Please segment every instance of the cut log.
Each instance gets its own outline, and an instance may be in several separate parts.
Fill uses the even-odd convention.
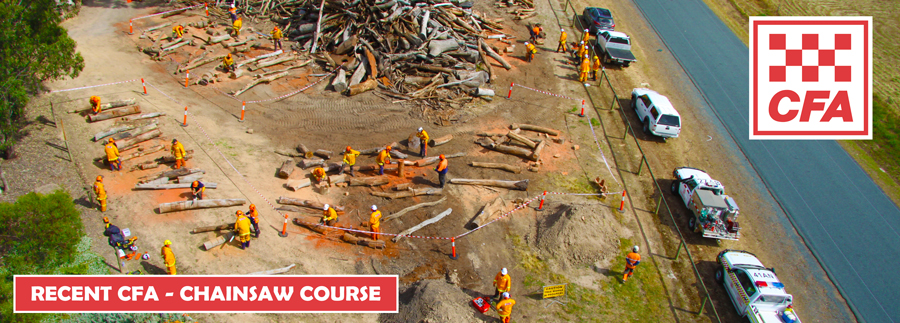
[[[428,45],[429,51],[429,56],[434,57],[440,56],[441,54],[445,52],[454,50],[459,49],[459,43],[456,39],[450,38],[452,39],[440,40],[431,40]]]
[[[243,61],[237,62],[236,63],[234,67],[239,68],[247,64],[248,64],[271,57],[279,55],[284,52],[281,51],[283,50],[278,50],[278,51],[271,53],[258,56]]]
[[[256,68],[251,68],[250,71],[263,68],[280,64],[291,61],[296,59],[296,57],[294,56],[286,56],[284,57],[276,58],[272,60],[257,62],[257,64]]]
[[[162,17],[164,19],[173,16],[178,15],[187,11],[190,8],[182,8],[184,9],[179,9],[171,11],[168,12],[163,14]]]
[[[212,62],[217,61],[221,62],[222,60],[226,55],[217,55],[219,56],[212,57],[197,61],[198,62],[191,63],[183,67],[178,68],[178,73],[183,72],[187,70],[194,69],[198,67]]]
[[[360,150],[360,154],[365,155],[373,155],[378,153],[388,146],[395,147],[399,147],[399,143],[397,142],[392,142],[392,143],[388,145],[384,145],[377,147],[368,149]]]
[[[352,235],[348,233],[344,233],[342,236],[342,240],[351,244],[360,245],[377,249],[380,248],[382,249],[385,248],[385,242],[378,240],[372,240],[367,238],[359,237]]]
[[[304,169],[314,166],[322,165],[324,164],[324,160],[319,158],[309,158],[311,159],[306,159],[302,160],[299,162],[299,166]]]
[[[101,104],[101,110],[106,110],[119,108],[134,105],[136,101],[133,97],[132,98],[114,101],[105,104]],[[83,109],[81,110],[76,110],[68,111],[71,113],[78,113],[90,110],[91,109]]]
[[[534,158],[533,152],[523,148],[505,145],[497,144],[495,143],[489,146],[490,148],[500,152],[514,155],[536,161],[538,159]]]
[[[281,166],[278,171],[278,176],[282,178],[288,178],[295,168],[295,163],[293,159],[287,159],[289,160],[285,160]]]
[[[422,144],[421,140],[422,139],[417,136],[417,133],[411,133],[408,138],[408,145],[409,150],[414,151],[420,151],[421,145]]]
[[[300,153],[284,149],[276,149],[274,152],[277,154],[289,157],[305,157],[305,155]]]
[[[358,38],[355,34],[346,40],[340,43],[334,50],[334,54],[339,55],[344,55],[351,51],[351,50],[355,48],[358,43]]]
[[[293,221],[296,225],[303,227],[320,234],[325,235],[328,228],[313,224],[310,223],[314,221],[308,221],[308,222],[298,218],[294,218]]]
[[[163,55],[163,53],[171,51],[186,45],[188,45],[192,43],[189,41],[182,41],[172,46],[161,49],[160,54],[161,55]]]
[[[530,148],[534,149],[537,145],[535,142],[523,136],[516,133],[510,131],[507,134],[508,137],[524,144]]]
[[[530,130],[532,131],[546,133],[550,135],[555,136],[559,135],[559,131],[553,129],[527,124],[513,124],[509,127],[512,129],[517,129]]]
[[[298,144],[297,148],[296,148],[298,152],[305,155],[309,152],[311,152],[311,150],[307,148],[304,144],[300,143],[302,144]]]
[[[191,184],[195,181],[197,181],[203,178],[204,174],[205,173],[193,173],[188,175],[182,176],[177,177],[177,182],[181,184]]]
[[[94,140],[95,142],[120,132],[127,131],[135,128],[135,125],[125,125],[121,126],[116,126],[100,132],[94,135]]]
[[[139,190],[143,189],[146,190],[155,190],[178,189],[191,188],[191,182],[187,182],[185,183],[160,184],[146,183],[140,183],[136,184],[134,189]],[[217,189],[217,183],[208,182],[204,182],[205,187],[208,189]]]
[[[263,271],[255,272],[246,275],[268,275],[281,274],[286,272],[295,267],[295,264],[292,264],[288,266],[283,268],[275,269]]]
[[[399,159],[397,163],[398,167],[398,171],[397,173],[399,178],[406,178],[405,173],[405,171],[406,161],[402,159]]]
[[[159,209],[160,213],[206,208],[226,207],[243,205],[247,203],[247,200],[243,199],[215,199],[211,200],[195,200],[166,203],[159,204]],[[169,184],[172,185],[190,185],[188,184]]]
[[[149,28],[145,30],[145,32],[149,32],[162,28],[172,25],[172,23],[170,22],[168,22],[166,23],[152,27]]]
[[[363,79],[366,73],[364,64],[359,64],[354,72],[351,77],[350,80],[349,86],[352,87],[358,84],[363,81]]]
[[[442,195],[442,189],[438,188],[423,188],[421,189],[411,189],[411,190],[393,193],[383,192],[371,192],[370,194],[374,196],[383,197],[391,199],[410,197],[424,195]]]
[[[160,178],[166,178],[167,180],[174,179],[179,178],[177,177],[188,175],[194,173],[206,173],[202,169],[196,168],[181,168],[179,169],[171,170],[156,174],[151,177],[155,179]]]
[[[408,155],[397,150],[396,149],[392,149],[390,152],[390,154],[393,158],[400,159],[406,159],[409,157]]]
[[[261,83],[268,83],[282,77],[286,76],[289,73],[287,72],[280,73],[265,77],[258,79],[250,83],[240,90],[234,93],[233,96],[237,96],[252,88],[252,87]]]
[[[370,79],[376,79],[378,76],[378,71],[377,62],[375,57],[368,47],[365,47],[365,52],[367,60],[369,64],[368,66],[370,75]]]
[[[165,156],[161,156],[155,160],[159,163],[174,163],[176,160],[174,156],[172,155],[167,155]],[[183,158],[185,162],[191,159],[193,154],[193,150],[188,150],[186,151],[187,155]]]
[[[139,115],[133,115],[120,118],[118,121],[126,122],[144,119],[154,118],[167,115],[165,113],[155,112],[154,113],[150,113]]]
[[[489,46],[484,42],[481,42],[481,46],[487,54],[503,66],[505,69],[510,70],[512,66],[495,51]]]
[[[311,179],[307,178],[302,178],[304,179],[294,180],[288,180],[288,181],[285,185],[289,188],[294,191],[296,191],[302,188],[311,186]]]
[[[370,187],[384,185],[389,183],[388,179],[382,176],[377,177],[356,177],[350,178],[349,182],[349,186],[366,186]]]
[[[250,41],[256,40],[255,39],[255,37],[251,36],[244,40],[235,42],[225,43],[222,45],[226,48],[235,47],[246,44],[247,43]]]
[[[299,206],[317,210],[322,211],[324,204],[316,201],[306,200],[287,197],[282,196],[278,198],[277,203],[282,204]],[[335,205],[329,205],[334,208],[340,214],[344,211],[344,207]]]
[[[503,215],[506,211],[506,203],[502,198],[498,197],[483,207],[479,215],[472,219],[470,223],[469,229],[473,229],[481,226]]]
[[[374,89],[377,87],[378,83],[375,79],[369,79],[366,81],[349,87],[349,91],[348,95],[351,96],[357,95]]]
[[[155,153],[164,149],[166,147],[163,145],[158,145],[133,153],[129,155],[123,156],[120,157],[120,160],[125,161],[135,158],[144,156],[149,155]],[[142,168],[145,169],[147,168]]]
[[[151,169],[159,167],[160,164],[156,162],[152,161],[149,161],[133,166],[132,171],[135,170],[142,170]]]
[[[194,228],[191,232],[192,234],[203,233],[203,232],[216,231],[229,230],[234,228],[234,223],[227,223],[222,225],[214,226],[210,226]]]
[[[395,191],[405,191],[410,189],[411,183],[404,183],[396,185],[392,189]]]
[[[483,45],[483,39],[479,37],[478,42],[478,50],[479,56],[484,65],[487,69],[490,78],[488,79],[493,80],[497,78],[497,76],[493,70],[493,68],[492,64],[488,61],[487,56],[484,51],[482,47]]]
[[[153,122],[127,132],[122,132],[113,136],[117,143],[117,145],[121,141],[138,136],[156,129],[158,129],[158,122]]]
[[[139,143],[158,137],[162,135],[162,133],[158,128],[149,132],[130,138],[125,139],[117,143],[120,151],[124,151],[135,147]]]
[[[433,164],[438,162],[439,160],[439,156],[432,156],[434,157],[429,157],[425,158],[415,161],[415,166],[420,167],[421,167]],[[462,152],[461,152],[453,154],[445,155],[445,158],[451,158],[462,157],[466,155],[466,153]]]
[[[532,156],[533,156],[532,159],[535,160],[540,160],[542,150],[546,145],[546,141],[541,141],[534,150]]]
[[[432,139],[432,146],[437,146],[442,145],[452,140],[453,138],[453,134],[449,134],[444,136]]]
[[[140,113],[141,111],[139,105],[135,105],[131,106],[118,109],[103,111],[99,112],[101,113],[89,115],[90,122],[95,122],[109,119],[128,115]]]
[[[382,222],[386,222],[393,219],[397,218],[409,212],[420,209],[426,207],[434,206],[444,202],[446,200],[446,196],[439,200],[431,202],[427,202],[414,205],[403,209],[395,213],[391,214],[383,219]]]
[[[331,151],[325,150],[323,149],[319,149],[313,152],[314,155],[321,157],[326,160],[331,158],[332,157],[334,153]]]
[[[491,163],[475,162],[471,162],[470,165],[474,167],[488,168],[499,169],[518,174],[523,170],[519,167],[511,165],[499,163]]]
[[[476,185],[480,185],[498,187],[523,191],[527,190],[528,180],[513,181],[503,180],[469,179],[455,178],[450,180],[450,184]]]
[[[207,44],[211,44],[210,45],[219,43],[231,39],[231,35],[227,34],[222,34],[224,35],[215,36],[211,36],[206,39]]]
[[[331,84],[335,91],[341,93],[348,89],[348,86],[346,72],[342,69],[338,70],[334,79]]]
[[[215,247],[222,245],[231,240],[234,235],[233,231],[227,231],[229,232],[225,232],[222,236],[218,237],[215,239],[208,241],[204,243],[204,250],[209,250]]]
[[[448,208],[448,209],[433,217],[420,223],[417,225],[403,231],[397,236],[392,239],[393,242],[397,242],[406,236],[417,231],[426,226],[434,223],[440,220],[448,215],[452,212],[452,208]]]

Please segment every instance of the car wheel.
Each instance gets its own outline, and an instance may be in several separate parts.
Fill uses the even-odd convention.
[[[715,278],[716,282],[717,282],[724,285],[724,267],[721,267],[721,266],[716,270],[715,274]]]
[[[649,135],[651,134],[650,129],[649,121],[645,119],[643,122],[643,129],[644,133]]]
[[[627,62],[627,61],[623,63],[623,67],[629,67],[629,66],[631,62]]]
[[[631,99],[631,105],[634,110],[637,111],[636,100],[636,95],[634,94],[632,94]]]

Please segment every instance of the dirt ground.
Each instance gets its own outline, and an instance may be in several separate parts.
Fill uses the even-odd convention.
[[[182,274],[243,274],[297,264],[288,274],[395,274],[401,278],[401,311],[396,314],[289,314],[191,315],[195,320],[230,322],[300,321],[419,322],[478,322],[491,320],[473,310],[467,301],[490,292],[492,278],[501,267],[510,268],[517,305],[514,321],[557,321],[572,314],[572,306],[560,307],[540,300],[538,285],[527,279],[535,274],[530,259],[546,264],[541,267],[583,288],[604,293],[610,284],[618,284],[622,241],[633,241],[645,250],[646,278],[636,275],[638,293],[659,284],[664,301],[644,300],[646,306],[661,308],[645,317],[622,316],[629,306],[588,313],[595,320],[714,322],[712,314],[695,315],[702,300],[698,282],[684,257],[675,263],[676,227],[685,231],[687,216],[678,216],[673,224],[666,216],[653,214],[658,197],[653,184],[668,188],[672,167],[689,166],[705,169],[725,184],[742,208],[743,240],[722,245],[687,234],[688,245],[722,322],[739,320],[723,290],[713,282],[714,256],[724,247],[754,251],[765,263],[776,266],[804,319],[813,322],[851,321],[849,310],[785,219],[779,217],[773,202],[721,127],[698,127],[715,117],[708,111],[699,111],[699,97],[683,72],[630,2],[601,2],[618,16],[616,29],[634,35],[639,62],[626,69],[606,69],[623,105],[627,105],[631,87],[647,86],[669,96],[682,115],[686,129],[680,138],[666,142],[637,135],[659,182],[654,184],[649,176],[632,174],[642,158],[632,138],[614,139],[626,130],[618,113],[604,111],[612,96],[592,81],[589,117],[599,119],[595,144],[588,121],[571,112],[580,104],[516,87],[511,101],[496,97],[457,110],[454,124],[440,127],[428,113],[412,103],[391,103],[370,93],[348,98],[336,93],[324,82],[287,99],[247,107],[246,122],[239,122],[241,103],[218,92],[240,88],[248,78],[183,88],[184,75],[172,72],[200,48],[188,45],[159,62],[135,50],[150,43],[127,33],[129,19],[155,11],[153,0],[127,5],[118,2],[86,1],[79,15],[65,23],[87,63],[80,78],[48,84],[49,89],[64,89],[144,77],[151,86],[146,97],[137,83],[38,96],[29,109],[29,134],[17,148],[20,157],[2,164],[13,191],[3,197],[6,202],[47,183],[58,183],[70,191],[82,209],[87,232],[94,238],[94,248],[114,268],[116,263],[102,234],[101,218],[108,215],[117,226],[130,228],[152,259],[127,264],[127,270],[141,269],[148,274],[163,274],[162,263],[156,252],[164,239],[170,239]],[[275,173],[286,157],[274,154],[274,149],[292,149],[300,142],[313,149],[340,151],[347,145],[362,149],[403,141],[421,125],[434,137],[453,134],[451,143],[428,149],[430,154],[465,152],[467,156],[450,160],[450,178],[529,179],[528,192],[449,184],[444,191],[447,201],[384,224],[383,231],[395,234],[451,207],[452,215],[419,231],[417,235],[443,237],[459,234],[484,205],[499,196],[508,201],[531,198],[543,191],[581,193],[596,191],[589,181],[598,176],[611,184],[610,191],[621,192],[623,180],[629,192],[628,211],[622,216],[613,211],[621,199],[615,196],[602,201],[592,197],[552,195],[542,212],[527,208],[456,241],[460,259],[449,260],[450,244],[445,240],[407,238],[379,250],[345,244],[334,234],[323,236],[290,223],[287,238],[278,237],[284,215],[273,210],[277,196],[307,199],[344,206],[349,211],[340,219],[341,225],[359,227],[372,203],[388,215],[409,206],[441,199],[435,195],[393,200],[371,196],[370,191],[386,191],[396,184],[410,182],[415,187],[434,187],[438,176],[428,167],[408,167],[405,180],[388,171],[391,184],[375,188],[357,187],[291,191]],[[201,244],[218,236],[214,233],[189,234],[191,228],[232,222],[234,212],[247,206],[158,214],[158,204],[188,199],[188,190],[146,191],[132,189],[141,178],[165,170],[127,171],[136,163],[162,156],[165,152],[125,162],[123,172],[111,172],[93,158],[103,155],[103,146],[89,139],[114,122],[87,123],[83,115],[67,111],[85,109],[90,95],[101,95],[105,101],[136,97],[144,112],[165,112],[159,123],[164,136],[141,145],[167,144],[175,137],[194,152],[187,165],[205,170],[204,181],[218,183],[218,188],[207,190],[208,198],[244,198],[260,207],[262,235],[244,252],[234,242],[205,252]],[[553,53],[559,24],[570,30],[560,2],[537,2],[539,16],[519,23],[489,3],[477,3],[475,8],[504,18],[508,33],[516,36],[516,51],[506,57],[514,67],[507,72],[495,65],[498,76],[489,87],[504,94],[510,81],[578,99],[586,94],[565,54]],[[527,166],[526,160],[481,148],[473,142],[478,132],[501,132],[512,123],[529,123],[562,130],[562,145],[549,140],[540,171],[517,174],[465,166],[474,160]],[[327,71],[313,63],[270,85],[261,85],[240,96],[243,101],[277,97],[311,83]],[[542,21],[549,37],[533,63],[524,63],[523,41],[527,35],[524,24]],[[110,198],[107,213],[96,211],[87,188],[96,175],[104,175]],[[170,21],[185,23],[204,19],[198,11],[165,19],[153,18],[135,22],[138,29]],[[676,215],[688,212],[670,194],[663,194]],[[193,114],[185,128],[181,126],[184,106]],[[800,255],[797,261],[778,263],[786,255]],[[209,71],[211,64],[190,73],[193,77]],[[247,23],[257,30],[268,30],[271,25]],[[361,156],[360,165],[374,164],[373,158]],[[302,177],[308,170],[296,170],[292,178]],[[246,53],[250,57],[267,52],[263,49]],[[188,26],[188,36],[203,32]],[[610,162],[614,175],[607,171],[603,159]],[[625,110],[630,122],[636,122],[633,112]],[[578,11],[588,3],[576,0]],[[318,216],[313,212],[290,217]],[[771,245],[772,238],[786,242]],[[570,40],[581,35],[570,31]]]

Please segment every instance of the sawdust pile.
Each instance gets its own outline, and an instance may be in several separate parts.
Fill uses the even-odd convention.
[[[610,210],[603,206],[575,205],[561,205],[554,208],[546,217],[539,221],[537,234],[536,244],[541,253],[549,259],[556,259],[564,268],[572,268],[583,265],[614,258],[618,249],[618,240],[619,234],[616,228],[619,224],[612,215]]]
[[[477,312],[474,307],[470,305],[471,297],[454,285],[448,283],[444,280],[423,280],[408,288],[414,289],[410,304],[401,304],[398,314],[387,314],[388,321],[435,323],[455,322],[453,323],[484,322],[476,317]]]

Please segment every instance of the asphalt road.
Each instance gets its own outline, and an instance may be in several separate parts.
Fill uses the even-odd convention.
[[[900,276],[894,272],[900,267],[900,211],[854,160],[834,141],[750,141],[748,137],[748,112],[749,90],[748,47],[700,0],[634,0],[697,86],[713,110],[787,214],[797,230],[831,277],[860,320],[867,322],[900,322]]]

